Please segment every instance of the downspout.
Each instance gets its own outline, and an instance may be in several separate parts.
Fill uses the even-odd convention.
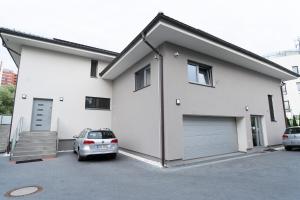
[[[286,84],[282,81],[280,85],[280,89],[281,93],[282,102],[284,114],[285,127],[288,128],[288,125],[287,120],[288,120],[286,115],[286,111],[284,103],[284,98],[282,88],[282,87]]]
[[[165,162],[165,133],[164,114],[164,96],[163,71],[163,55],[156,49],[147,41],[144,33],[140,34],[142,35],[143,42],[153,50],[159,57],[159,70],[160,78],[159,76],[160,94],[160,98],[161,114],[160,118],[161,122],[160,132],[161,142],[161,163],[162,167],[166,167]]]

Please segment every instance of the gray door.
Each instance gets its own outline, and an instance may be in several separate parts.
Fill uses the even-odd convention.
[[[225,117],[205,117],[187,116],[183,116],[184,136],[184,159],[190,159],[210,156],[236,152],[238,151],[237,132],[235,118]]]
[[[34,99],[33,102],[33,109],[32,113],[31,130],[33,131],[50,131],[51,125],[52,104],[53,101],[49,99]]]
[[[263,146],[263,135],[261,121],[261,117],[259,116],[255,116],[251,115],[251,121],[252,137],[253,145],[254,147],[259,146]]]

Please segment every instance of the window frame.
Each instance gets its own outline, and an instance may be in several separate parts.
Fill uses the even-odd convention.
[[[296,85],[298,93],[300,93],[300,89],[299,91],[300,87],[300,82],[296,82]]]
[[[283,95],[287,95],[286,83],[285,82],[282,86],[282,93]]]
[[[133,91],[137,91],[145,88],[151,86],[151,65],[149,64],[144,67],[140,69],[134,73],[135,85],[135,90]],[[138,83],[137,85],[138,80],[137,78],[137,74],[141,73],[142,71],[143,73],[143,86],[139,88],[137,88]],[[149,77],[149,81],[147,78],[147,71],[149,71],[150,76]]]
[[[292,71],[298,74],[299,74],[299,66],[292,66]],[[294,71],[294,68],[298,69],[296,70],[297,72]]]
[[[98,70],[98,60],[91,60],[90,76],[92,78],[98,78],[97,74]],[[94,67],[95,69],[95,75],[92,74],[93,70]]]
[[[194,61],[188,60],[187,64],[187,68],[190,66],[188,65],[192,65],[196,67],[196,74],[197,82],[192,81],[189,79],[189,75],[187,71],[187,78],[189,83],[203,86],[210,87],[214,87],[213,84],[213,83],[212,66],[207,65],[202,63],[199,63]],[[199,82],[199,70],[202,69],[207,70],[207,72],[208,84],[204,84]]]
[[[290,107],[289,100],[284,100],[284,105],[285,111],[290,111]],[[289,104],[288,105],[288,108],[286,108],[285,103]]]
[[[99,97],[85,96],[85,110],[106,110],[110,111],[111,109],[111,98]],[[87,107],[86,100],[87,102],[87,98],[102,99],[110,100],[109,101],[109,108],[103,108],[105,107],[99,108],[101,107],[94,107],[96,108],[92,107]]]
[[[268,95],[268,100],[269,108],[270,118],[272,122],[276,122],[274,109],[273,100],[273,95]]]

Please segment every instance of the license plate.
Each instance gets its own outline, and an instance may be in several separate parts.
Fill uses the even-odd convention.
[[[107,146],[105,145],[97,145],[97,147],[96,145],[97,149],[107,149]]]

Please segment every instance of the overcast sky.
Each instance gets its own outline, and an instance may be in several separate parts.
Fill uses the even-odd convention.
[[[124,0],[49,0],[0,0],[0,26],[50,38],[54,37],[118,52],[119,52],[155,17],[158,12],[164,12],[164,14],[221,38],[232,43],[258,54],[263,55],[282,50],[295,49],[295,41],[300,35],[300,0],[204,0]],[[0,49],[0,60],[3,60],[5,68],[16,68],[7,52],[2,46]]]

